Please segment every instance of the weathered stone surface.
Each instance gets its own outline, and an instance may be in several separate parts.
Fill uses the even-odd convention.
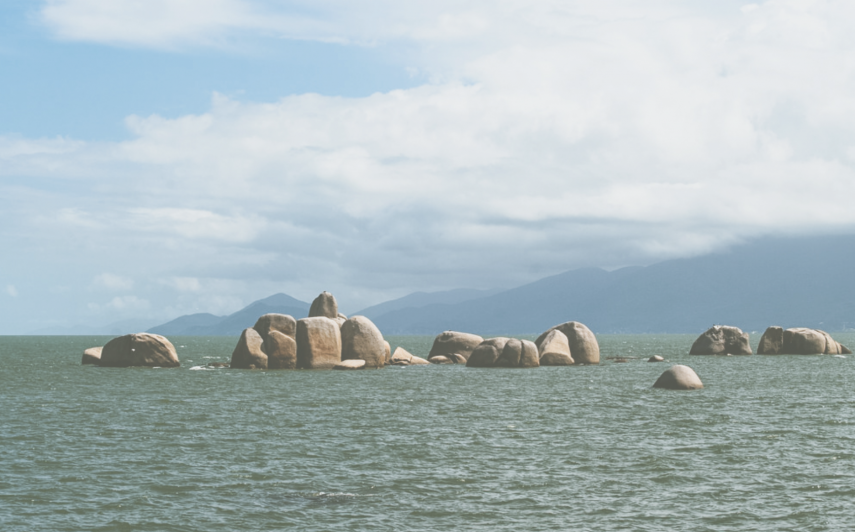
[[[841,351],[839,352],[842,354],[852,354],[852,351],[848,348],[845,346],[839,343]]]
[[[395,351],[390,358],[390,363],[394,365],[400,365],[401,363],[408,364],[413,357],[413,355],[401,347],[397,347]]]
[[[262,348],[268,357],[267,364],[268,369],[297,369],[297,344],[295,338],[285,334],[277,330],[269,330],[267,338],[262,344]],[[295,336],[296,334],[296,320],[295,322]]]
[[[429,363],[436,364],[454,364],[454,362],[447,357],[445,356],[440,355],[429,359]]]
[[[540,359],[537,346],[532,342],[528,340],[521,340],[523,347],[518,367],[523,368],[540,367]]]
[[[348,359],[340,362],[333,367],[334,370],[350,370],[365,369],[367,366],[365,360],[359,359]]]
[[[339,328],[341,328],[347,320],[347,318],[344,318],[340,316],[333,319],[333,321],[337,324]]]
[[[385,342],[380,331],[369,318],[362,316],[355,316],[350,318],[341,326],[342,360],[353,359],[365,359],[367,368],[381,368],[385,366],[386,354]]]
[[[568,338],[564,333],[557,329],[554,329],[547,332],[538,349],[540,356],[539,365],[544,366],[560,366],[573,365],[574,361],[571,354]]]
[[[484,341],[482,337],[473,334],[451,331],[445,331],[436,337],[428,356],[429,359],[435,356],[447,356],[451,354],[459,354],[467,361],[474,349]]]
[[[450,354],[445,356],[454,363],[457,364],[464,364],[464,366],[467,362],[467,359],[462,355],[455,353]]]
[[[505,344],[499,356],[494,363],[494,367],[518,367],[523,348],[522,341],[511,337]]]
[[[323,317],[309,317],[297,321],[297,367],[303,369],[330,369],[341,361],[342,346],[340,329],[336,323],[329,318]]]
[[[230,364],[230,368],[241,369],[268,369],[268,357],[262,348],[263,340],[260,334],[253,328],[248,328],[243,331],[233,352]]]
[[[103,346],[99,366],[116,367],[142,366],[153,367],[176,367],[180,365],[175,349],[169,340],[162,336],[149,333],[138,333],[121,336],[113,339]]]
[[[784,332],[782,328],[783,327],[773,326],[767,328],[760,340],[757,353],[759,355],[775,355],[782,354],[784,342]]]
[[[430,363],[429,361],[423,358],[413,355],[410,360],[410,365],[429,365]]]
[[[505,346],[510,339],[503,337],[498,337],[482,341],[471,353],[466,363],[467,367],[494,367],[497,360],[502,353]]]
[[[541,334],[535,342],[539,348],[551,330],[559,330],[567,337],[571,355],[575,364],[598,364],[600,360],[600,355],[598,343],[595,336],[589,328],[582,323],[570,321],[553,327]]]
[[[312,302],[309,313],[309,317],[326,317],[333,320],[339,317],[338,309],[336,299],[331,293],[324,291]]]
[[[751,355],[752,351],[749,342],[749,335],[736,327],[715,325],[706,331],[698,337],[691,347],[690,354],[695,355]]]
[[[694,370],[687,366],[683,365],[675,365],[668,369],[658,378],[652,387],[674,390],[691,390],[703,388],[702,382]]]
[[[648,362],[660,362],[664,361],[664,358],[662,356],[658,355],[652,355],[648,360]]]
[[[816,354],[851,354],[850,350],[832,338],[830,334],[822,330],[806,328],[791,328],[783,331],[783,346],[781,350],[781,354],[797,354],[801,355]]]
[[[269,331],[275,330],[294,339],[296,338],[296,321],[292,316],[288,315],[273,313],[269,313],[258,318],[253,328],[262,338],[266,342]]]
[[[101,355],[103,347],[93,347],[85,350],[82,357],[82,365],[92,364],[93,365],[98,365],[100,362]]]
[[[391,348],[389,342],[384,340],[385,350],[385,357],[384,364],[387,365],[391,364],[391,353],[392,355]]]

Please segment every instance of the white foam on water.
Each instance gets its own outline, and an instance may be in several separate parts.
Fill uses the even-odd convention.
[[[188,369],[191,370],[211,370],[216,369],[204,366],[194,366]]]
[[[847,357],[843,355],[833,355],[834,358],[840,358],[844,359]]]

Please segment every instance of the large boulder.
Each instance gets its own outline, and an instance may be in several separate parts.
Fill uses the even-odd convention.
[[[352,316],[341,327],[341,360],[357,359],[366,360],[366,368],[381,368],[385,366],[386,356],[386,346],[382,334],[372,321],[364,316]]]
[[[260,334],[253,328],[248,328],[243,331],[233,352],[230,364],[230,368],[241,369],[268,369],[268,356],[264,351],[262,346],[264,342]]]
[[[261,336],[266,343],[269,331],[277,331],[292,338],[296,338],[296,319],[289,315],[273,313],[269,313],[258,318],[258,319],[253,327]]]
[[[700,389],[704,387],[700,379],[694,370],[687,366],[683,365],[674,365],[662,374],[653,385],[654,388],[658,388],[674,390],[689,390]]]
[[[800,355],[817,354],[850,354],[850,350],[833,339],[830,334],[822,330],[805,328],[791,328],[783,331],[783,344],[780,354],[796,354]]]
[[[348,359],[340,362],[333,367],[334,370],[353,370],[364,369],[366,368],[366,364],[365,360],[359,359]]]
[[[338,309],[336,299],[331,293],[324,291],[312,302],[309,313],[309,317],[326,317],[333,320],[339,317]]]
[[[438,356],[448,356],[452,354],[457,354],[468,360],[474,349],[484,341],[482,337],[472,334],[453,331],[445,331],[437,336],[428,355],[428,359]]]
[[[340,329],[332,319],[325,317],[309,317],[297,320],[297,367],[304,369],[331,369],[341,361],[342,346]]]
[[[736,327],[715,325],[699,336],[693,344],[690,350],[690,355],[752,355],[752,350],[749,343],[749,335]]]
[[[759,342],[757,354],[760,355],[773,355],[782,354],[784,343],[784,332],[782,328],[777,326],[771,326],[766,329]]]
[[[574,360],[572,357],[568,339],[566,335],[559,330],[553,329],[546,334],[538,349],[540,358],[539,365],[544,366],[559,366],[574,365]]]
[[[81,365],[88,365],[86,364],[96,365],[100,364],[101,354],[104,347],[93,347],[85,350],[82,357]]]
[[[532,342],[525,340],[520,340],[511,338],[505,344],[499,356],[494,365],[496,367],[526,368],[539,366],[539,359],[536,345]]]
[[[158,367],[176,367],[180,365],[175,348],[168,339],[159,335],[148,333],[138,333],[121,336],[110,340],[102,349],[99,365],[109,367],[126,367],[135,366]]]
[[[542,344],[548,335],[553,330],[559,330],[567,337],[571,355],[575,364],[587,365],[590,364],[599,364],[600,356],[598,343],[595,336],[591,330],[583,324],[578,322],[571,321],[554,326],[540,335],[535,342],[539,349]]]
[[[268,369],[297,369],[297,344],[294,337],[285,334],[277,330],[270,330],[262,345],[262,349],[268,357],[267,364]],[[295,322],[295,335],[296,333],[296,320]]]
[[[471,353],[467,360],[466,367],[494,367],[505,346],[510,339],[503,337],[498,337],[482,341]]]

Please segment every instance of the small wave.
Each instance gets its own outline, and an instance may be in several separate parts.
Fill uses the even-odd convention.
[[[840,358],[845,359],[846,357],[847,356],[836,354],[838,355],[833,355],[834,358]]]
[[[215,368],[212,368],[204,366],[194,366],[188,369],[191,370],[212,370]]]

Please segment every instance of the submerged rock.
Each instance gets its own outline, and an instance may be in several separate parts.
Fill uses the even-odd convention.
[[[660,362],[664,361],[664,358],[662,356],[658,355],[652,355],[648,360],[648,362]]]
[[[484,341],[482,337],[472,334],[453,331],[445,331],[437,336],[428,355],[428,359],[438,356],[448,356],[452,354],[456,354],[468,360],[471,354],[476,347]]]
[[[81,364],[84,365],[90,364],[93,365],[100,365],[101,354],[104,347],[93,347],[85,350],[83,354]]]
[[[749,342],[749,335],[736,327],[715,325],[699,336],[693,344],[690,350],[690,355],[751,355],[752,351]]]
[[[652,387],[673,390],[689,390],[700,389],[704,387],[699,377],[693,369],[684,365],[674,365],[661,374]]]
[[[439,355],[429,359],[429,363],[434,364],[454,364],[454,362],[447,357],[445,356]]]
[[[430,363],[434,361],[429,361],[411,354],[402,347],[397,347],[395,351],[391,356],[391,365],[422,365]]]
[[[175,349],[171,342],[163,336],[149,333],[138,333],[121,336],[110,340],[102,349],[99,365],[109,367],[129,367],[134,366],[157,367],[176,367],[180,365]]]
[[[589,328],[583,324],[578,322],[571,321],[554,326],[540,335],[535,342],[539,350],[551,331],[556,330],[561,332],[566,336],[574,364],[584,365],[595,364],[599,364],[600,358],[599,346],[595,336]]]

